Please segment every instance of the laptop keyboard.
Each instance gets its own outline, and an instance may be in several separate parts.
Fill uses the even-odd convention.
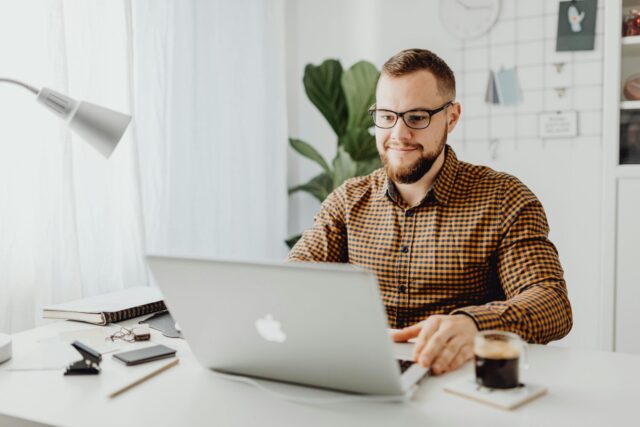
[[[401,374],[403,373],[411,367],[415,362],[406,360],[397,360],[397,361],[399,365]]]

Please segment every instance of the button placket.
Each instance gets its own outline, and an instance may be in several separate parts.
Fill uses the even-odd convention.
[[[399,272],[399,282],[396,289],[397,291],[397,304],[398,310],[402,310],[402,306],[408,301],[407,295],[409,290],[409,278],[411,254],[410,248],[412,243],[414,230],[415,230],[414,209],[406,209],[404,212],[404,216],[401,221],[402,225],[402,229],[401,244],[399,250],[400,254],[399,265],[402,267]]]

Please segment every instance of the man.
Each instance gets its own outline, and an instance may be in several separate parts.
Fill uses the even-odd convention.
[[[413,359],[437,374],[456,369],[473,357],[473,339],[478,330],[499,329],[515,332],[530,342],[545,343],[565,336],[572,328],[572,314],[562,270],[555,247],[548,239],[548,226],[543,208],[533,193],[516,178],[489,168],[461,162],[446,143],[448,134],[454,129],[460,117],[461,107],[455,100],[455,79],[452,71],[442,59],[427,50],[413,49],[400,52],[385,63],[376,89],[376,104],[370,111],[376,128],[376,144],[384,166],[370,175],[349,180],[330,194],[324,202],[312,228],[306,231],[289,254],[289,260],[351,263],[369,268],[376,272],[390,325],[402,329],[393,335],[397,342],[417,337]]]

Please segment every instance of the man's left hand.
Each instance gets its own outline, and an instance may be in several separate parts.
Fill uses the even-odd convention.
[[[417,337],[414,349],[413,360],[425,367],[431,367],[431,373],[440,374],[457,369],[473,357],[474,337],[478,331],[474,320],[469,316],[462,314],[458,315],[430,315],[426,320],[412,326],[403,329],[393,334],[394,342],[405,342],[412,338]]]

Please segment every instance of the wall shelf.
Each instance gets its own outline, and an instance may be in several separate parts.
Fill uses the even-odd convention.
[[[640,35],[636,35],[638,36],[630,36],[622,37],[622,44],[623,46],[627,46],[640,45]]]
[[[620,109],[623,110],[640,110],[640,100],[636,100],[634,101],[624,101],[620,102]]]
[[[631,36],[622,38],[622,51],[623,55],[637,56],[640,55],[640,35],[638,36]]]
[[[629,165],[618,165],[615,169],[614,175],[615,173],[616,178],[636,178],[640,177],[640,165],[631,164]]]

